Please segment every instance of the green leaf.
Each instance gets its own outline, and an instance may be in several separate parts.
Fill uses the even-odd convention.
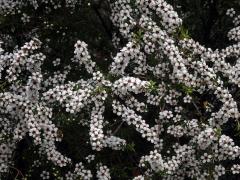
[[[157,91],[157,87],[156,82],[155,82],[151,80],[150,79],[149,84],[147,88],[150,92],[156,92]]]
[[[128,144],[125,146],[125,150],[131,152],[135,152],[135,145],[133,141],[132,143]]]
[[[222,134],[222,130],[219,126],[216,130],[215,128],[215,132],[218,137],[220,137]]]
[[[179,39],[182,39],[180,40],[185,39],[190,39],[190,35],[189,34],[188,29],[184,28],[186,27],[181,26],[178,31],[178,35]]]
[[[136,43],[139,43],[143,41],[144,31],[141,29],[138,30],[138,31],[134,33],[133,37]]]

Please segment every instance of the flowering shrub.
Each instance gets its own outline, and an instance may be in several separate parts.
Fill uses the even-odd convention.
[[[216,179],[233,175],[240,178],[240,149],[237,134],[240,130],[239,118],[240,56],[240,17],[233,8],[227,10],[226,14],[233,21],[233,26],[226,35],[232,43],[220,49],[212,49],[192,38],[184,27],[183,20],[169,3],[163,0],[130,0],[96,1],[91,2],[75,0],[57,1],[24,1],[0,0],[1,27],[0,36],[1,43],[0,52],[0,178],[45,179],[65,179],[69,180],[82,179],[132,179],[136,180],[151,179]],[[89,15],[93,8],[98,18],[95,24],[103,23],[103,28],[99,26],[100,37],[87,37],[80,33],[82,28],[89,32],[98,30],[78,25],[78,20]],[[103,19],[108,17],[114,27],[110,29]],[[100,46],[101,55],[97,49],[96,45]],[[62,15],[68,18],[61,19]]]

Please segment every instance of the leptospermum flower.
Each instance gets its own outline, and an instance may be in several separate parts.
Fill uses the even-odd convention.
[[[113,36],[114,46],[119,50],[113,58],[107,73],[103,73],[92,58],[86,42],[79,40],[74,44],[74,51],[70,66],[65,67],[64,72],[57,71],[50,75],[43,74],[42,67],[47,58],[41,51],[42,42],[36,38],[10,53],[5,51],[1,45],[0,50],[0,78],[10,85],[0,93],[0,120],[0,173],[6,173],[13,162],[13,156],[17,143],[29,135],[33,140],[33,145],[37,147],[39,155],[45,158],[55,166],[74,168],[65,174],[64,179],[74,180],[78,178],[85,179],[111,179],[111,171],[107,165],[103,165],[101,161],[95,162],[96,158],[94,152],[99,153],[106,148],[110,148],[114,151],[124,150],[128,141],[116,135],[123,123],[131,127],[151,144],[152,151],[138,158],[142,174],[132,179],[151,179],[155,173],[160,173],[163,179],[178,179],[191,178],[195,179],[218,178],[230,171],[234,174],[240,174],[240,165],[234,164],[235,160],[239,160],[240,150],[232,138],[224,133],[224,125],[229,121],[236,123],[239,117],[238,106],[234,94],[235,90],[228,88],[228,84],[233,84],[237,90],[240,85],[240,43],[240,18],[233,9],[227,10],[227,15],[233,18],[234,28],[229,31],[227,37],[235,43],[224,48],[215,50],[208,48],[189,37],[181,38],[176,35],[182,24],[182,20],[172,6],[162,0],[137,0],[133,2],[129,0],[117,0],[110,3],[112,24],[120,31]],[[61,109],[67,116],[71,117],[81,113],[90,117],[86,121],[80,120],[88,129],[88,138],[85,143],[90,145],[92,154],[86,157],[87,161],[96,163],[96,174],[86,167],[83,162],[74,163],[69,157],[58,150],[56,143],[62,140],[61,128],[52,121],[56,109]],[[39,8],[41,1],[1,1],[0,14],[4,15],[17,13],[22,8],[30,4],[35,9]],[[71,71],[73,67],[84,67],[89,78],[80,78],[75,81],[68,81],[67,76]],[[120,125],[115,131],[106,125],[110,123],[104,113],[108,111],[115,114]],[[205,102],[201,103],[198,98],[206,92],[214,98],[213,102]],[[48,10],[61,8],[62,4],[52,1],[43,1],[49,6]],[[80,1],[67,0],[65,4],[72,9],[76,8]],[[156,116],[152,124],[145,114],[151,114],[151,108],[155,109]],[[44,179],[48,179],[50,175],[47,170],[42,172],[40,176]],[[56,59],[53,63],[54,68],[61,65],[62,60]],[[236,64],[231,64],[225,60],[230,57],[236,59]],[[23,14],[22,22],[27,23],[32,19]],[[126,43],[124,47],[120,47],[121,37]],[[208,103],[211,103],[211,108],[205,108]],[[227,77],[227,82],[223,80]],[[154,63],[150,62],[154,59]]]

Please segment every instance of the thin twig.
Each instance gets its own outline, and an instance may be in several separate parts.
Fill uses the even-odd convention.
[[[115,135],[120,129],[124,122],[125,121],[122,121],[115,130],[112,134],[113,135]]]
[[[198,111],[199,115],[203,115],[202,114],[194,101],[192,101],[192,103],[196,109]]]
[[[100,20],[102,24],[102,25],[110,39],[112,38],[112,33],[111,32],[107,26],[104,20],[101,15],[101,14],[98,9],[98,7],[94,6],[93,8],[95,12]]]
[[[8,166],[11,168],[17,171],[17,174],[14,179],[16,179],[19,175],[19,173],[22,177],[23,179],[24,177],[24,176],[20,170],[12,166]]]

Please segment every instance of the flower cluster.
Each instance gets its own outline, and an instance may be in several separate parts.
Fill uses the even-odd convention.
[[[109,168],[107,166],[99,165],[99,168],[97,172],[97,178],[100,180],[107,180],[111,179],[110,172]]]
[[[59,2],[50,0],[39,0],[41,1],[33,0],[20,1],[10,0],[2,0],[0,1],[1,5],[0,10],[0,14],[5,15],[12,14],[16,14],[20,13],[23,8],[26,7],[30,6],[32,8],[36,10],[36,9],[41,8],[41,6],[45,5],[47,9],[51,7],[52,9],[52,10],[61,8],[62,6],[63,5]],[[68,7],[72,9],[74,9],[76,6],[81,4],[81,0],[65,0],[66,7]]]
[[[0,179],[1,174],[5,175],[14,163],[14,156],[21,141],[25,140],[34,147],[34,151],[45,162],[62,170],[61,179],[73,180],[78,179],[94,179],[107,180],[112,178],[110,172],[115,171],[108,165],[109,161],[101,161],[101,155],[109,151],[120,153],[127,150],[135,152],[134,147],[129,145],[129,136],[122,135],[122,129],[135,131],[143,141],[149,144],[145,151],[150,151],[139,157],[138,168],[142,171],[133,180],[154,179],[158,174],[163,179],[217,179],[227,174],[240,174],[239,160],[240,150],[239,144],[228,131],[226,127],[240,130],[238,121],[240,116],[238,97],[240,85],[240,18],[233,9],[229,9],[226,14],[233,19],[234,28],[230,29],[227,36],[234,43],[222,49],[215,49],[207,48],[189,37],[179,37],[179,32],[182,27],[182,20],[172,6],[163,0],[116,0],[108,3],[111,13],[110,19],[118,31],[114,33],[113,40],[116,51],[108,68],[102,70],[92,58],[98,56],[88,49],[88,44],[80,40],[75,41],[72,57],[69,61],[54,57],[55,60],[48,64],[53,49],[44,47],[40,39],[34,38],[21,47],[15,47],[11,53],[4,50],[4,46],[0,42]],[[67,150],[60,149],[58,144],[65,143],[64,134],[71,123],[84,135],[76,138],[83,148],[88,148],[88,156],[79,161],[79,158],[71,158]],[[29,6],[39,9],[42,3],[47,6],[57,9],[62,7],[61,3],[54,1],[12,1],[0,0],[0,14],[5,15],[19,13],[20,9]],[[55,174],[48,169],[44,169],[39,176],[43,179],[49,179]],[[82,1],[76,0],[66,0],[65,5],[72,10]],[[22,21],[26,24],[32,19],[27,14],[23,14]],[[33,166],[40,166],[45,163],[34,161]],[[48,66],[53,67],[50,74]],[[234,64],[228,61],[234,58]]]

